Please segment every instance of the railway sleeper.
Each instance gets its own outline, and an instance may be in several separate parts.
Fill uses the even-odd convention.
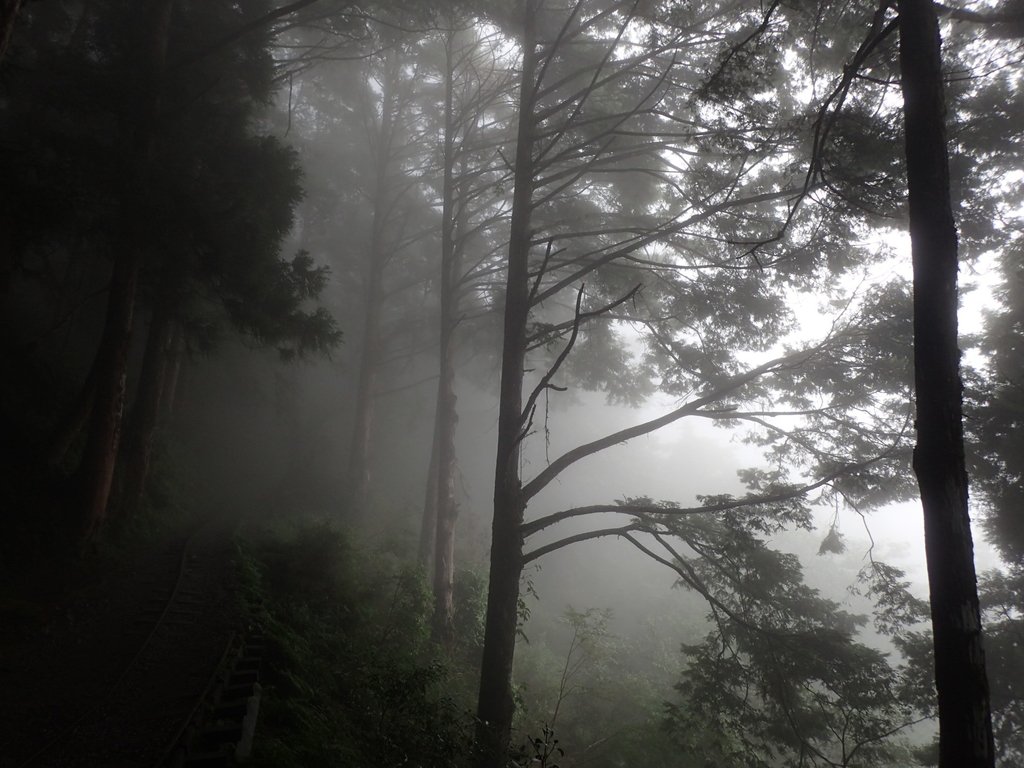
[[[227,654],[221,670],[214,676],[216,681],[206,698],[207,704],[196,711],[191,723],[184,730],[169,764],[175,768],[191,768],[228,766],[247,760],[251,752],[261,695],[259,676],[263,640],[261,636],[254,636],[238,645],[236,650]]]

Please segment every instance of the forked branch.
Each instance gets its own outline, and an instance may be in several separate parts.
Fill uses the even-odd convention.
[[[577,294],[571,333],[565,346],[538,384],[531,393],[523,410],[523,422],[529,425],[533,411],[540,396],[547,388],[554,388],[550,382],[567,358],[575,344],[582,323],[610,312],[632,298],[640,288],[642,284],[637,284],[626,294],[614,301],[598,309],[587,312],[581,310],[585,284],[581,284]]]
[[[748,496],[714,504],[691,507],[674,507],[655,504],[631,504],[611,503],[581,506],[549,514],[523,524],[520,529],[525,538],[564,520],[588,515],[610,513],[627,514],[636,517],[648,517],[656,515],[679,517],[719,513],[749,507],[781,503],[798,499],[845,476],[865,469],[878,462],[893,456],[898,449],[896,445],[864,461],[844,465],[813,482],[766,494]],[[532,559],[561,548],[577,540],[576,536],[570,536],[537,549],[529,554],[528,559]],[[590,532],[589,539],[598,536],[599,532]]]
[[[761,377],[770,373],[789,370],[806,362],[826,346],[831,336],[812,347],[783,355],[735,376],[708,392],[657,418],[617,431],[599,439],[579,446],[565,453],[550,464],[522,489],[523,500],[528,500],[534,496],[563,471],[576,462],[615,445],[650,433],[700,411],[704,407],[715,403]]]

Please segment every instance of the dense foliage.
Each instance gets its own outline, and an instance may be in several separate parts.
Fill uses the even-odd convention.
[[[268,766],[415,765],[426,767],[456,766],[469,751],[468,693],[458,675],[466,673],[438,657],[429,641],[430,594],[422,574],[388,553],[357,553],[338,531],[322,522],[281,529],[251,531],[240,545],[240,567],[249,620],[265,633],[268,643],[265,680],[268,702],[262,715],[255,764]]]

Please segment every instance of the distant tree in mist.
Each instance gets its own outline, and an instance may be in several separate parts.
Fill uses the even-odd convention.
[[[449,646],[453,641],[455,607],[454,598],[457,457],[455,451],[458,416],[455,378],[458,361],[458,334],[467,332],[465,326],[474,322],[472,315],[480,312],[480,295],[491,282],[490,274],[500,270],[493,245],[493,232],[507,221],[507,198],[491,192],[509,180],[507,171],[500,162],[501,151],[508,138],[501,116],[507,112],[506,99],[511,77],[500,66],[493,39],[484,41],[469,17],[451,13],[446,20],[449,27],[440,33],[440,123],[439,190],[441,215],[439,273],[436,290],[439,313],[439,369],[431,455],[421,530],[420,561],[432,564],[435,605],[433,635]]]
[[[509,173],[502,158],[507,140],[509,70],[498,59],[503,41],[495,32],[481,32],[465,9],[443,5],[417,13],[381,8],[383,23],[346,42],[339,31],[332,39],[351,54],[364,51],[364,64],[316,62],[316,55],[301,53],[311,47],[330,58],[319,31],[295,29],[294,80],[294,124],[298,145],[313,166],[309,180],[314,190],[302,206],[297,240],[332,263],[344,296],[359,296],[346,320],[355,337],[357,381],[349,462],[349,506],[363,509],[358,515],[372,530],[380,501],[373,494],[391,474],[370,478],[370,467],[385,465],[382,452],[375,456],[374,445],[380,441],[377,413],[403,393],[413,398],[422,385],[437,380],[434,436],[421,525],[420,560],[432,565],[436,599],[435,634],[440,638],[451,633],[457,474],[454,443],[457,418],[454,381],[460,346],[483,347],[473,341],[492,309],[501,267],[497,254],[509,203],[505,188]],[[423,376],[423,366],[439,360],[438,376]],[[392,122],[383,122],[383,105],[392,98]],[[395,13],[404,18],[402,31],[385,21]],[[378,148],[390,153],[382,176]],[[391,144],[381,143],[388,128]],[[367,137],[374,153],[366,154]]]
[[[966,427],[970,436],[968,447],[969,468],[975,496],[981,496],[989,510],[985,523],[991,539],[1008,563],[1018,564],[1024,560],[1024,462],[1024,384],[1021,340],[1024,336],[1024,282],[1017,267],[1021,246],[1019,239],[1009,244],[1002,258],[1001,280],[996,290],[998,305],[989,310],[984,334],[981,340],[989,361],[989,370],[984,374],[975,373],[967,382]]]
[[[377,9],[369,24],[364,14],[354,12],[350,23],[343,12],[326,12],[323,24],[299,25],[289,33],[285,67],[289,74],[289,131],[310,165],[310,188],[316,190],[302,206],[295,240],[332,264],[344,301],[339,309],[348,327],[355,386],[346,470],[347,506],[352,519],[373,528],[375,515],[371,471],[383,458],[375,455],[381,399],[408,388],[408,374],[435,351],[438,336],[428,319],[432,314],[432,288],[436,267],[433,250],[441,240],[427,190],[433,177],[437,114],[429,79],[434,75],[424,56],[431,43],[426,8],[413,9],[400,5]]]
[[[377,61],[369,60],[367,73],[370,79],[375,79],[380,90],[379,103],[364,103],[364,117],[372,127],[367,142],[373,166],[367,189],[370,199],[370,231],[361,272],[363,316],[353,430],[347,472],[352,512],[359,517],[368,518],[367,502],[369,491],[371,438],[373,430],[375,387],[382,355],[381,324],[385,293],[384,272],[411,233],[407,232],[407,209],[403,203],[412,192],[416,177],[411,180],[405,175],[416,156],[410,157],[410,135],[416,129],[407,122],[414,72],[407,70],[402,48],[393,44]]]
[[[1024,653],[1020,639],[1024,633],[1024,568],[1017,562],[1002,570],[982,574],[979,585],[979,594],[984,625],[985,659],[989,677],[995,751],[995,764],[1000,768],[1010,768],[1024,761]]]

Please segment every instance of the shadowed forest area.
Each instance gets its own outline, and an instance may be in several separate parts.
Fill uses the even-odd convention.
[[[1024,430],[1024,6],[1020,1],[776,0],[0,0],[0,688],[0,765],[206,765],[526,768],[1014,767],[1024,765]]]

